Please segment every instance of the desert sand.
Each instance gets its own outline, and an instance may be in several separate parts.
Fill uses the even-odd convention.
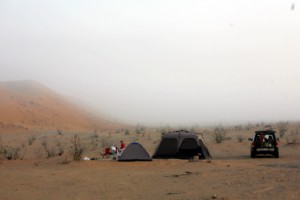
[[[235,137],[238,132],[234,131],[227,133],[228,139],[219,144],[215,143],[209,135],[204,135],[208,147],[213,157],[211,160],[188,160],[166,159],[143,162],[119,162],[109,159],[104,159],[85,161],[71,161],[63,165],[64,156],[56,156],[49,158],[41,157],[37,158],[31,149],[38,148],[40,139],[37,139],[33,145],[27,147],[27,152],[23,160],[2,160],[0,166],[0,199],[300,199],[300,156],[299,152],[300,148],[298,144],[287,144],[283,137],[280,141],[280,158],[276,159],[268,156],[251,159],[249,150],[250,142],[245,140],[240,143]],[[121,138],[127,142],[136,141],[140,142],[152,156],[159,139],[159,132],[149,129],[144,136],[132,134],[126,136],[121,132],[103,139],[107,141],[109,137],[116,142]],[[6,136],[2,134],[2,143],[12,144],[17,142],[21,137]],[[49,143],[59,138],[67,141],[71,138],[71,134],[47,136]],[[98,148],[84,152],[84,156],[101,158],[99,154],[102,148]],[[248,130],[243,132],[245,138],[250,137],[252,130]],[[84,132],[81,136],[84,144],[89,142]]]

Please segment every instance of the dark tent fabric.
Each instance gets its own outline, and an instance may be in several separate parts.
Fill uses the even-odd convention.
[[[152,160],[149,154],[144,148],[142,145],[136,142],[132,143],[130,143],[125,149],[121,155],[118,159],[118,161],[150,161]]]
[[[199,156],[199,159],[207,159],[211,158],[211,156],[201,137],[197,136],[195,133],[183,130],[179,130],[181,131],[177,131],[166,133],[168,134],[163,135],[162,139],[160,143],[156,149],[156,151],[153,156],[153,158],[176,158],[189,159],[195,156]]]

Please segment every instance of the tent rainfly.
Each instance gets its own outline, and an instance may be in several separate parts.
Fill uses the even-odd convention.
[[[183,130],[179,130],[181,131],[177,131],[166,133],[168,134],[163,135],[162,139],[155,152],[153,156],[153,158],[170,158],[189,159],[195,157],[193,156],[198,156],[200,160],[201,159],[207,159],[211,158],[209,151],[205,145],[202,138],[196,135],[195,133]]]
[[[130,143],[125,149],[121,155],[118,159],[118,161],[150,161],[152,160],[149,154],[144,148],[142,145],[136,142],[132,142],[134,143]]]

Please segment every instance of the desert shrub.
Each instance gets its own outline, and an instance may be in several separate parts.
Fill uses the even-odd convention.
[[[140,129],[136,128],[136,134],[138,135],[142,133],[142,131]]]
[[[55,156],[59,156],[63,155],[64,151],[64,148],[60,142],[61,141],[56,141],[56,146],[52,146],[51,149],[48,145],[48,141],[45,137],[41,143],[41,148],[36,153],[38,158],[42,159],[45,155],[47,159]]]
[[[145,127],[138,124],[136,127],[135,131],[137,135],[142,135],[144,138],[146,129]]]
[[[64,147],[58,140],[56,145],[57,147],[57,156],[62,156],[64,152]]]
[[[32,145],[35,140],[36,140],[36,136],[30,136],[28,139],[28,144],[31,145]]]
[[[63,131],[59,129],[57,129],[57,133],[58,135],[62,135],[63,133]]]
[[[289,144],[296,144],[298,142],[299,132],[298,130],[294,130],[296,131],[292,131],[290,136],[287,136],[286,139],[286,143]]]
[[[0,160],[6,159],[6,151],[7,153],[6,148],[5,146],[0,146]]]
[[[224,141],[226,138],[226,131],[225,129],[221,127],[218,127],[214,129],[213,133],[213,137],[216,142],[216,143],[220,143]]]
[[[130,132],[127,128],[125,131],[125,134],[126,136],[130,134]]]
[[[72,157],[73,155],[73,160],[76,161],[80,160],[85,149],[85,147],[81,142],[81,141],[80,137],[76,134],[75,134],[72,139],[71,142],[71,148],[70,146]]]
[[[20,149],[21,148],[17,147],[4,146],[1,151],[1,153],[4,159],[11,160],[17,160],[20,156]]]
[[[243,126],[241,125],[238,125],[234,126],[234,129],[237,130],[242,130],[243,128]]]
[[[1,161],[4,157],[4,147],[2,143],[2,139],[0,136],[0,159]]]
[[[49,158],[53,157],[57,155],[56,150],[53,146],[51,149],[47,148],[48,149],[45,149],[47,154],[47,158]]]
[[[167,133],[172,131],[172,129],[171,128],[167,126],[167,127],[162,128],[158,131],[161,133],[161,136],[165,135]]]
[[[241,135],[237,135],[237,139],[239,142],[243,142],[245,138]]]
[[[48,143],[48,142],[45,138],[41,143],[42,147],[45,147],[43,148],[47,149]]]
[[[287,123],[281,122],[279,124],[278,122],[279,135],[281,139],[285,134],[288,129],[287,127]]]
[[[27,149],[25,143],[22,143],[20,153],[20,159],[23,160],[25,156]]]
[[[18,147],[11,147],[9,148],[8,148],[6,153],[6,157],[8,160],[12,160],[10,159],[14,160],[18,159],[20,156],[20,148]]]
[[[93,148],[96,148],[98,145],[99,140],[99,136],[95,131],[90,138],[91,138],[91,144]]]
[[[64,148],[61,146],[59,146],[58,149],[57,156],[62,156],[64,153]]]

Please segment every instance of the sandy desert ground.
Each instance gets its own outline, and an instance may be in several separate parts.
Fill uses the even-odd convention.
[[[196,160],[192,161],[171,159],[142,162],[119,162],[107,159],[84,161],[72,161],[67,164],[62,164],[65,158],[64,156],[56,156],[49,158],[37,157],[37,151],[41,145],[41,139],[46,137],[49,142],[59,139],[67,141],[71,138],[71,134],[55,135],[49,133],[38,138],[31,146],[27,145],[27,151],[23,160],[2,160],[0,166],[0,200],[23,199],[193,199],[197,200],[204,199],[300,199],[300,156],[299,152],[300,148],[298,144],[287,144],[283,137],[280,141],[280,158],[266,157],[251,159],[249,155],[249,148],[250,142],[245,139],[250,137],[253,130],[228,132],[228,139],[219,144],[215,143],[210,137],[205,136],[207,145],[213,156],[213,160]],[[126,136],[122,133],[116,133],[112,135],[105,133],[107,138],[99,137],[103,140],[119,141],[121,137],[128,143],[132,141],[139,141],[151,155],[159,141],[160,136],[158,132],[148,130],[144,136],[137,136],[132,133]],[[8,135],[1,135],[3,144],[16,144],[22,140],[26,140],[30,136]],[[94,157],[99,156],[99,147],[91,151],[86,151],[83,156]],[[235,138],[239,132],[243,133],[244,141],[240,142]],[[83,141],[88,142],[87,134],[82,133]]]

